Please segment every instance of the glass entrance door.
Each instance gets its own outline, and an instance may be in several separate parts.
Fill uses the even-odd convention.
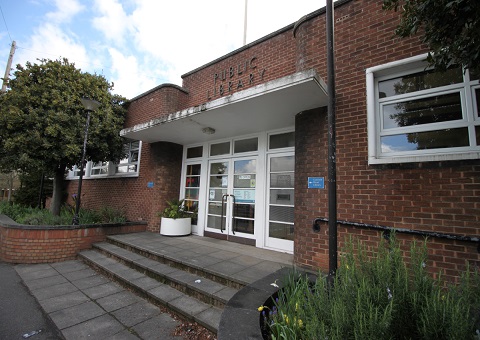
[[[242,158],[215,160],[209,161],[208,195],[208,199],[205,230],[213,232],[225,234],[227,237],[232,236],[247,238],[254,238],[256,221],[255,214],[257,190],[256,191],[257,159],[250,157],[248,158]]]
[[[269,155],[268,159],[267,202],[267,211],[266,246],[293,252],[294,230],[294,175],[295,163],[293,153],[284,153],[282,154]]]

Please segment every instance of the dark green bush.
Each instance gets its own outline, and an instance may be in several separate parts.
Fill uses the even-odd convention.
[[[0,213],[8,216],[20,224],[33,225],[71,225],[73,217],[74,209],[71,207],[66,207],[62,208],[59,216],[53,216],[49,210],[36,208],[27,207],[17,204],[10,204],[7,202],[0,202]],[[125,222],[126,220],[124,213],[113,208],[108,207],[104,207],[97,211],[86,209],[80,209],[79,219],[81,224],[117,223]]]
[[[374,256],[367,256],[367,249],[358,242],[349,239],[332,287],[322,275],[312,284],[307,277],[292,275],[285,284],[285,288],[279,291],[278,299],[274,307],[274,313],[266,306],[265,321],[270,327],[271,339],[461,339],[479,339],[478,332],[480,325],[480,276],[477,270],[467,269],[462,276],[458,285],[448,285],[439,274],[435,280],[428,271],[428,262],[426,244],[412,244],[410,263],[405,263],[398,243],[393,236],[390,244],[383,240]]]

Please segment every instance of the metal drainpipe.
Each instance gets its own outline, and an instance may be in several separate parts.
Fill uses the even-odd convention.
[[[328,224],[329,230],[329,276],[330,282],[333,282],[337,269],[337,209],[336,176],[336,129],[335,106],[336,101],[335,86],[334,42],[334,33],[333,22],[334,18],[333,11],[333,0],[327,0],[326,5],[326,24],[327,46],[327,79],[328,103],[328,202],[329,220]]]

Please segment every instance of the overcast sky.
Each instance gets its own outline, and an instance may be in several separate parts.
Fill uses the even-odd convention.
[[[0,19],[0,78],[4,75],[12,40],[16,40],[17,46],[12,67],[17,64],[24,65],[26,61],[34,62],[40,58],[55,59],[66,57],[83,71],[102,74],[115,85],[114,92],[131,98],[163,83],[181,84],[181,75],[243,46],[244,14],[245,0],[33,0],[0,0],[0,6],[3,15]],[[248,0],[247,44],[296,21],[303,16],[325,6],[325,0]]]

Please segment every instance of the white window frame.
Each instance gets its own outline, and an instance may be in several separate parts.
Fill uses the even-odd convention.
[[[368,164],[377,164],[400,163],[476,159],[480,158],[480,145],[476,145],[475,126],[480,126],[480,121],[476,109],[476,100],[474,94],[475,89],[480,87],[478,80],[470,81],[467,73],[463,82],[456,84],[388,97],[380,99],[378,95],[378,82],[384,80],[427,70],[428,65],[425,61],[427,54],[421,55],[369,68],[366,71],[368,138]],[[453,121],[434,123],[394,129],[382,130],[382,106],[404,100],[412,100],[455,92],[460,94],[463,119]],[[381,137],[385,136],[411,132],[417,132],[456,128],[468,128],[470,146],[463,147],[431,149],[427,150],[402,151],[382,153],[381,146]]]
[[[130,140],[125,140],[124,144],[129,144],[129,148],[127,157],[129,162],[125,163],[103,162],[101,161],[102,165],[96,165],[101,162],[95,163],[91,161],[87,161],[85,168],[85,173],[82,179],[94,179],[107,178],[130,177],[139,177],[142,143],[143,142],[139,141],[138,154],[138,162],[131,162],[131,151],[136,149],[131,149],[131,143],[138,141]],[[79,169],[76,165],[71,169],[69,170],[66,179],[71,180],[79,179]],[[137,167],[135,172],[117,172],[118,166],[129,166],[132,165],[136,165]],[[107,174],[93,174],[93,170],[102,168],[107,168]]]
[[[128,144],[127,158],[127,162],[123,163],[115,163],[115,173],[112,175],[117,177],[119,176],[123,177],[138,176],[139,172],[140,165],[141,149],[142,143],[143,142],[139,141],[130,140],[125,142],[124,145]],[[133,165],[137,167],[135,172],[118,172],[118,168],[121,167],[128,166],[128,167]],[[134,152],[135,151],[139,152],[138,153],[138,159],[137,161],[133,161],[131,160],[132,152]],[[139,143],[138,148],[139,149],[135,148],[132,149],[132,143],[136,143],[135,142]]]

